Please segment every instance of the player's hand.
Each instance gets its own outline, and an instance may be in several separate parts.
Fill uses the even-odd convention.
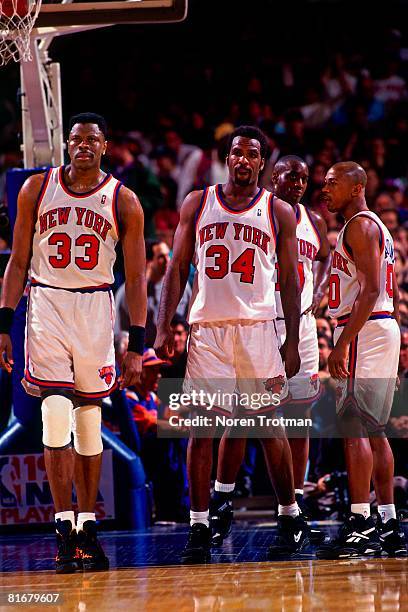
[[[350,374],[347,368],[348,350],[348,346],[340,342],[338,342],[330,354],[328,360],[328,364],[330,375],[335,379],[344,379],[349,378]]]
[[[174,355],[174,336],[172,331],[170,327],[166,329],[158,329],[154,345],[154,349],[158,357],[162,359],[168,359]]]
[[[303,313],[306,314],[310,312],[315,316],[316,316],[323,298],[325,294],[323,293],[317,293],[313,295],[312,303],[310,307]]]
[[[286,339],[280,350],[281,356],[285,366],[285,371],[287,379],[291,378],[297,374],[300,368],[300,359],[297,345],[293,343],[289,343]]]
[[[119,379],[119,385],[121,390],[135,385],[140,382],[140,380],[142,369],[142,356],[137,353],[130,351],[128,351],[125,356],[122,366],[122,373]]]
[[[9,373],[11,373],[14,363],[12,353],[12,344],[11,340],[10,335],[6,334],[0,334],[0,367]]]

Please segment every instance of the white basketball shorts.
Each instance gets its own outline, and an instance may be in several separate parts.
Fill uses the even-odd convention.
[[[273,320],[265,321],[235,320],[231,321],[204,323],[194,323],[191,327],[189,340],[187,366],[183,389],[185,393],[200,392],[211,394],[214,399],[211,403],[214,410],[231,414],[235,409],[263,411],[276,409],[287,394],[287,383],[279,348],[275,324]]]
[[[25,352],[26,365],[23,385],[28,393],[39,396],[42,389],[62,388],[74,391],[77,396],[85,398],[96,399],[108,396],[116,386],[115,361],[113,338],[114,310],[112,291],[81,292],[33,285],[30,290],[27,313]]]
[[[319,356],[317,334],[316,319],[310,312],[301,316],[299,331],[299,343],[298,347],[300,359],[300,370],[296,375],[288,380],[289,392],[288,402],[295,404],[309,404],[316,400],[320,394],[320,385],[318,373],[319,369]],[[286,329],[284,320],[276,320],[279,343],[281,347],[286,338]]]
[[[368,428],[377,430],[385,427],[390,416],[396,385],[400,348],[400,331],[395,318],[388,317],[383,319],[368,320],[349,347],[348,368],[351,376],[346,380],[336,381],[336,409],[339,416],[345,414],[347,409],[351,408],[364,421]],[[336,343],[344,327],[338,326],[334,332],[334,342]]]

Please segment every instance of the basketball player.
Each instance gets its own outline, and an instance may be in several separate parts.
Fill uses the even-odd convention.
[[[342,162],[334,165],[327,173],[323,190],[329,211],[342,214],[346,222],[339,235],[333,257],[329,288],[329,303],[330,315],[338,320],[334,335],[335,346],[328,360],[330,374],[337,381],[337,411],[345,437],[344,444],[351,502],[351,514],[334,541],[322,546],[318,551],[320,558],[344,558],[362,555],[376,555],[383,549],[391,556],[408,556],[404,537],[400,532],[393,497],[393,480],[394,464],[392,452],[384,431],[391,410],[397,376],[400,345],[400,335],[398,323],[398,290],[394,269],[395,256],[392,237],[377,215],[368,209],[365,199],[366,172],[355,162]],[[370,514],[369,494],[371,477],[375,487],[380,518],[378,530]]]
[[[275,196],[287,202],[292,206],[297,218],[296,234],[298,243],[298,267],[301,295],[301,316],[299,332],[299,351],[301,363],[299,372],[288,381],[290,394],[294,402],[290,404],[285,403],[284,414],[291,417],[302,418],[309,416],[307,411],[319,395],[319,356],[315,315],[327,288],[330,268],[330,248],[327,238],[327,230],[326,223],[320,215],[300,204],[306,189],[309,175],[307,164],[298,156],[285,156],[276,163],[272,174],[273,192]],[[241,460],[235,467],[235,477],[238,472],[245,450],[245,440],[241,448],[241,457],[237,448],[239,441],[223,435],[218,460],[217,478],[212,504],[212,517],[213,531],[218,534],[221,541],[230,530],[232,518],[232,496],[235,485],[234,468],[231,464],[231,456]],[[293,461],[295,496],[300,509],[303,505],[303,486],[309,451],[309,438],[289,437]],[[278,277],[275,287],[275,296],[277,311],[276,323],[280,344],[284,343],[286,336],[285,322]],[[324,539],[324,533],[315,529],[310,529],[309,538],[312,543],[321,543]],[[268,464],[271,458],[266,452],[265,457]],[[231,452],[234,446],[236,452]]]
[[[285,374],[289,378],[299,370],[298,335],[300,311],[299,286],[297,268],[296,219],[289,205],[258,186],[258,176],[264,165],[267,141],[261,131],[254,127],[242,126],[232,132],[227,160],[229,173],[228,183],[189,193],[182,207],[179,225],[175,235],[174,254],[165,277],[158,318],[158,334],[155,347],[159,355],[168,357],[172,351],[171,321],[188,277],[190,261],[194,258],[197,268],[189,314],[191,330],[184,389],[217,393],[222,378],[223,392],[263,392],[276,386],[281,390]],[[188,467],[191,507],[191,524],[189,538],[182,557],[184,562],[204,562],[210,559],[209,496],[212,459],[212,435],[215,431],[209,427],[207,432],[191,430],[188,451]],[[304,523],[299,524],[299,513],[294,496],[293,477],[288,440],[284,437],[275,440],[276,461],[275,470],[278,480],[286,479],[281,500],[282,530],[293,551],[305,543]],[[276,310],[274,292],[275,252],[279,261],[287,337],[282,349],[283,365],[275,327]],[[233,405],[217,406],[220,411],[232,413]]]
[[[109,395],[116,386],[113,341],[113,301],[111,289],[116,242],[121,238],[125,261],[127,295],[131,322],[129,348],[123,364],[121,387],[133,386],[139,379],[141,370],[146,312],[145,258],[142,209],[136,195],[100,169],[101,159],[106,150],[107,123],[100,115],[84,113],[72,117],[69,124],[68,151],[70,164],[28,177],[18,196],[18,211],[14,234],[12,255],[5,274],[0,313],[0,366],[10,372],[13,363],[10,333],[14,311],[23,292],[28,270],[31,283],[26,326],[26,367],[23,383],[28,393],[41,396],[45,464],[54,503],[58,551],[56,562],[56,573],[69,573],[79,569],[92,570],[109,568],[109,563],[97,539],[95,512],[103,449],[101,435],[101,399]],[[72,503],[72,483],[74,479],[79,511],[76,527]],[[70,446],[73,432],[74,449]]]

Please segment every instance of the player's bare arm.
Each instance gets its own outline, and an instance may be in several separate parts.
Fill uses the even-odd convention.
[[[310,309],[313,315],[316,315],[322,300],[326,293],[329,281],[331,264],[331,256],[330,247],[327,236],[327,226],[325,221],[322,216],[314,211],[308,210],[309,213],[314,222],[319,233],[321,242],[319,250],[313,263],[313,300]]]
[[[44,174],[37,174],[28,178],[23,185],[18,196],[17,211],[17,216],[14,231],[12,253],[6,269],[2,288],[1,307],[15,310],[23,294],[32,252],[32,242],[35,229],[35,214],[37,201],[44,179]],[[0,333],[0,367],[10,372],[13,363],[11,339],[8,333]]]
[[[343,379],[348,377],[347,361],[349,345],[367,321],[373,310],[380,291],[380,231],[376,223],[366,217],[357,217],[348,226],[346,232],[347,236],[346,241],[352,252],[357,272],[357,277],[360,287],[359,293],[354,303],[349,319],[328,359],[329,370],[332,377],[338,379]]]
[[[300,369],[300,360],[298,351],[300,312],[300,291],[298,269],[298,248],[296,234],[296,217],[292,207],[281,199],[275,199],[274,206],[274,213],[277,224],[278,237],[276,249],[279,267],[279,277],[281,297],[286,329],[286,339],[281,349],[282,357],[285,363],[286,376],[291,379]]]
[[[144,217],[141,205],[136,195],[130,190],[122,186],[119,192],[118,208],[121,231],[121,239],[124,258],[125,276],[125,287],[131,327],[135,326],[140,329],[145,327],[147,311],[146,268],[144,237]],[[143,346],[140,353],[129,350],[124,359],[120,384],[121,388],[131,386],[139,381],[142,368],[142,360]]]
[[[163,358],[171,356],[173,351],[173,335],[171,331],[170,324],[185,289],[188,280],[190,264],[193,257],[195,245],[195,219],[202,197],[202,191],[194,191],[188,195],[184,201],[180,211],[180,221],[175,233],[173,247],[173,254],[165,276],[160,300],[155,347],[157,355]]]

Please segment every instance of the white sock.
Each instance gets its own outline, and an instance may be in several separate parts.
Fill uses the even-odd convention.
[[[370,515],[370,504],[368,503],[359,503],[355,504],[351,504],[351,512],[354,513],[359,514],[363,516],[367,519]]]
[[[197,523],[201,523],[205,525],[207,527],[209,527],[209,510],[198,512],[190,510],[190,526],[191,526]]]
[[[298,494],[302,495],[303,497],[304,491],[303,489],[295,489],[295,495]]]
[[[230,484],[226,484],[222,483],[217,480],[215,482],[215,491],[219,492],[228,493],[233,492],[235,487],[235,482]]]
[[[70,510],[69,511],[65,511],[59,512],[55,514],[55,522],[58,519],[62,521],[69,520],[71,521],[72,529],[75,529],[75,518],[74,511]]]
[[[281,515],[295,517],[299,516],[300,512],[299,513],[299,508],[297,502],[292,503],[294,504],[286,505],[278,505],[278,515],[281,516]]]
[[[95,513],[87,512],[80,512],[79,514],[78,512],[77,525],[77,532],[78,532],[83,529],[83,526],[86,521],[96,521],[96,518]]]
[[[384,523],[391,519],[396,519],[396,511],[395,504],[387,504],[383,505],[378,505],[378,511],[381,517],[383,523]]]

